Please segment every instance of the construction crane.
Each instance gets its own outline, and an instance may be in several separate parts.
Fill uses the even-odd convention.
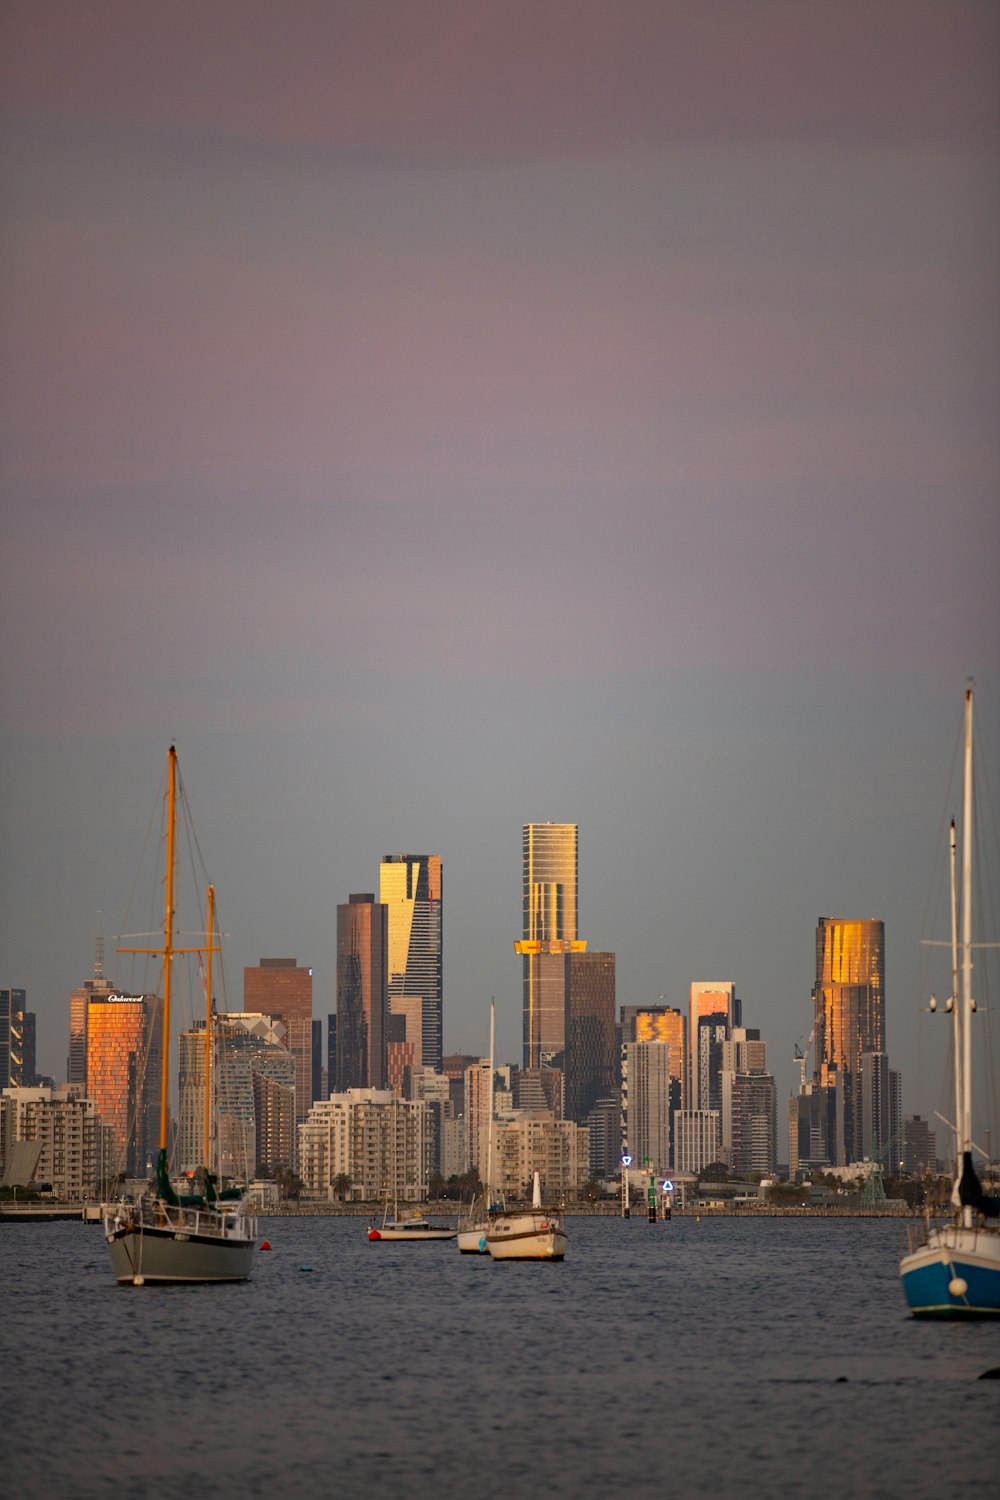
[[[794,1049],[794,1060],[798,1063],[800,1070],[800,1095],[806,1093],[806,1070],[807,1058],[814,1040],[819,1018],[817,1014],[804,1049],[802,1050],[796,1042]]]

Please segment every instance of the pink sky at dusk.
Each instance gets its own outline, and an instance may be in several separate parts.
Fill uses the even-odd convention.
[[[989,3],[450,4],[40,3],[5,5],[0,23],[4,231],[0,245],[3,702],[7,727],[0,768],[20,796],[6,815],[5,973],[36,995],[47,1045],[58,1054],[64,995],[87,973],[95,906],[115,912],[119,890],[80,889],[70,874],[103,819],[114,825],[116,879],[130,832],[110,803],[137,797],[166,734],[188,740],[270,820],[265,861],[248,824],[219,834],[253,941],[329,969],[329,912],[391,846],[441,848],[456,890],[449,966],[463,1047],[483,985],[503,993],[513,1039],[518,999],[504,900],[516,907],[519,822],[549,815],[581,821],[582,905],[592,902],[592,942],[619,952],[620,1001],[681,992],[701,970],[734,974],[776,1034],[796,1035],[819,910],[885,909],[901,984],[914,970],[912,847],[966,673],[975,672],[996,723],[1000,352],[999,11]],[[498,855],[477,905],[466,876],[484,817]],[[41,945],[33,905],[54,871],[59,939]],[[798,946],[775,960],[773,932],[789,923]],[[857,853],[882,818],[877,855]]]

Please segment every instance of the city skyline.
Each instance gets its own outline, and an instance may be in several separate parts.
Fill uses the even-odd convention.
[[[909,1108],[934,1118],[947,1046],[923,1007],[947,983],[926,970],[920,937],[948,938],[948,914],[924,928],[966,675],[975,675],[985,765],[1000,742],[998,231],[996,7],[903,0],[825,7],[719,4],[511,5],[306,5],[275,48],[272,6],[231,7],[51,4],[6,6],[2,26],[5,339],[0,357],[1,693],[0,979],[27,992],[43,1073],[63,1069],[66,997],[87,979],[100,909],[112,948],[166,745],[180,745],[221,907],[231,984],[264,953],[292,953],[314,968],[316,1015],[335,1010],[336,906],[350,890],[376,890],[380,850],[435,849],[449,866],[444,1047],[481,1053],[492,994],[501,1056],[521,1053],[517,830],[531,819],[576,820],[584,868],[577,925],[593,949],[615,953],[618,1004],[679,1006],[698,975],[726,974],[767,1037],[780,1096],[796,1085],[792,1048],[809,1036],[815,922],[824,911],[885,921],[887,1025]],[[135,987],[110,950],[105,968],[119,987]]]

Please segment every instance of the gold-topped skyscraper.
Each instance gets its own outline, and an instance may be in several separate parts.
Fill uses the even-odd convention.
[[[849,1161],[862,1147],[862,1056],[867,1053],[883,1054],[886,1050],[885,1003],[885,953],[884,922],[877,919],[852,920],[820,918],[816,930],[816,980],[812,992],[815,1026],[816,1083],[839,1091],[844,1143],[841,1149]]]
[[[532,1069],[549,1063],[560,1066],[565,1047],[566,953],[585,951],[586,942],[577,938],[578,825],[548,822],[522,825],[522,938],[515,946],[523,961],[523,1067]]]

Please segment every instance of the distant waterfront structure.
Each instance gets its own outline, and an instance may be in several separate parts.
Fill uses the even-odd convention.
[[[295,1116],[298,1123],[306,1118],[313,1096],[313,967],[300,966],[295,958],[261,958],[258,968],[244,968],[243,1013],[264,1015],[283,1024],[285,1031],[285,1043],[295,1062]]]
[[[443,873],[441,856],[399,853],[384,856],[380,866],[379,898],[387,911],[387,947],[389,1008],[392,1013],[403,1012],[402,1001],[420,1002],[421,1028],[415,1064],[441,1070],[443,1049]],[[407,1041],[418,1042],[408,1028]]]
[[[387,1081],[388,1004],[388,933],[387,908],[370,893],[356,893],[337,908],[337,1008],[336,1091],[340,1092],[360,1088],[385,1089]]]
[[[548,1064],[560,1065],[565,1048],[565,1023],[567,996],[567,968],[563,960],[568,953],[585,951],[586,942],[577,938],[578,858],[578,826],[570,823],[526,823],[522,829],[522,934],[514,949],[522,956],[523,1067],[535,1068]]]
[[[110,1130],[110,1147],[114,1157],[114,1169],[133,1177],[144,1177],[151,1170],[158,1136],[161,1090],[160,998],[152,994],[132,995],[115,992],[91,995],[88,1002],[87,1031],[87,1092],[99,1117]]]
[[[845,1164],[862,1156],[864,1136],[863,1053],[884,1054],[886,1050],[885,1002],[885,937],[882,919],[819,918],[816,930],[816,975],[812,993],[816,1054],[816,1084],[837,1091],[843,1126],[837,1149],[838,1164]]]

